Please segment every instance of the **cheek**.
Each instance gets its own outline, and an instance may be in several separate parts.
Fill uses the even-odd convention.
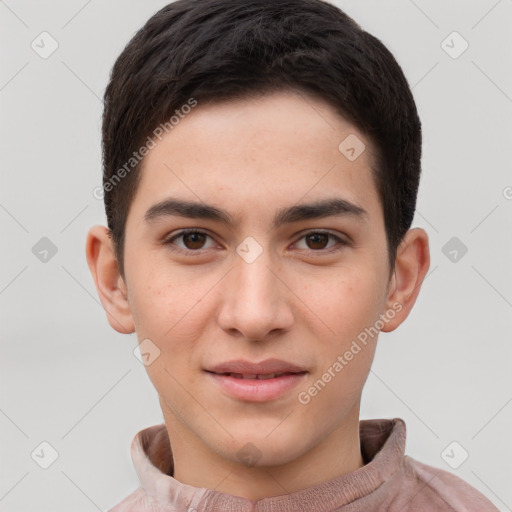
[[[373,324],[378,316],[380,310],[382,293],[380,289],[382,285],[369,267],[364,269],[343,269],[338,272],[332,272],[328,279],[324,279],[304,286],[302,293],[305,298],[304,302],[318,317],[321,322],[327,327],[333,339],[332,344],[339,349],[343,343],[358,335],[360,331]]]
[[[315,296],[315,306],[320,313],[322,321],[333,331],[317,345],[318,358],[314,373],[298,398],[300,403],[307,406],[312,413],[305,419],[306,423],[312,418],[322,417],[327,430],[337,424],[342,418],[360,399],[361,391],[368,376],[374,356],[378,332],[371,329],[379,317],[381,302],[379,289],[371,274],[353,272],[348,279],[348,274],[334,283],[324,286],[323,292]],[[314,430],[316,422],[312,420],[310,427]]]
[[[188,272],[178,272],[170,266],[169,262],[156,257],[152,259],[152,254],[149,250],[138,261],[134,258],[131,263],[134,270],[130,277],[130,304],[131,310],[139,337],[147,337],[154,336],[163,340],[168,332],[175,329],[182,322],[187,320],[187,311],[191,311],[201,298],[201,291],[196,280],[195,284]]]
[[[151,365],[146,368],[150,377],[157,386],[155,379],[159,379],[159,373],[169,386],[169,376],[165,370],[179,378],[186,377],[186,370],[197,363],[197,348],[199,341],[204,338],[204,331],[212,315],[211,295],[207,292],[215,283],[214,278],[200,279],[192,271],[178,272],[162,272],[158,265],[151,265],[155,269],[140,273],[133,281],[133,300],[130,304],[137,334],[139,341],[149,339],[156,344],[160,352],[159,358]]]

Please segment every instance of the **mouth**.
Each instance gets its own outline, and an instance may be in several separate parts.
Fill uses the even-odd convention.
[[[252,374],[230,373],[218,373],[210,372],[216,375],[220,375],[240,379],[252,379],[263,380],[272,379],[286,375],[295,375],[301,373],[306,373],[304,372],[283,372],[279,373],[259,374]]]
[[[276,359],[272,359],[257,363],[239,360],[223,363],[205,371],[208,375],[224,394],[241,401],[262,402],[272,401],[285,396],[302,381],[308,372],[300,366]]]

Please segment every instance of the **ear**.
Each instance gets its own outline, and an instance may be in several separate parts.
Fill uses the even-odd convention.
[[[99,225],[91,228],[88,233],[86,244],[86,255],[88,264],[102,304],[106,312],[109,324],[117,331],[124,334],[134,333],[134,324],[128,300],[127,289],[124,280],[120,274],[117,260],[115,256],[113,242],[109,234],[109,229]]]
[[[385,332],[390,332],[394,330],[406,319],[414,304],[419,293],[422,284],[430,265],[430,256],[427,232],[420,228],[409,229],[405,235],[397,250],[394,272],[390,280],[386,305],[386,311],[396,311],[395,316],[386,323],[381,330]]]

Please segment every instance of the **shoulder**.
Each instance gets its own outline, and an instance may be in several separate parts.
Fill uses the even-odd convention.
[[[483,494],[459,477],[449,472],[420,462],[409,456],[404,456],[403,460],[406,479],[410,487],[410,510],[434,510],[430,505],[437,503],[435,510],[464,512],[500,512]]]

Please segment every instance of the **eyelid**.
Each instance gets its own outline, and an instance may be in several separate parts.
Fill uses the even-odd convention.
[[[164,245],[172,246],[174,240],[180,238],[180,237],[190,233],[198,233],[203,234],[210,238],[214,241],[214,237],[211,234],[204,230],[200,228],[185,228],[174,234],[170,236],[166,236],[163,240]],[[178,247],[174,247],[171,249],[186,255],[193,254],[200,254],[206,249],[196,249],[198,250],[185,249]]]
[[[342,233],[320,228],[310,228],[299,233],[298,239],[300,239],[311,234],[323,234],[332,236],[332,237],[348,243],[348,236]],[[345,238],[342,237],[345,236]]]
[[[349,241],[344,238],[338,234],[328,230],[322,229],[312,229],[301,233],[294,244],[298,243],[301,240],[309,235],[317,234],[321,234],[329,236],[336,240],[337,244],[327,249],[321,249],[317,250],[309,249],[304,249],[310,254],[319,256],[328,254],[333,253],[339,250],[343,247],[349,245]]]

